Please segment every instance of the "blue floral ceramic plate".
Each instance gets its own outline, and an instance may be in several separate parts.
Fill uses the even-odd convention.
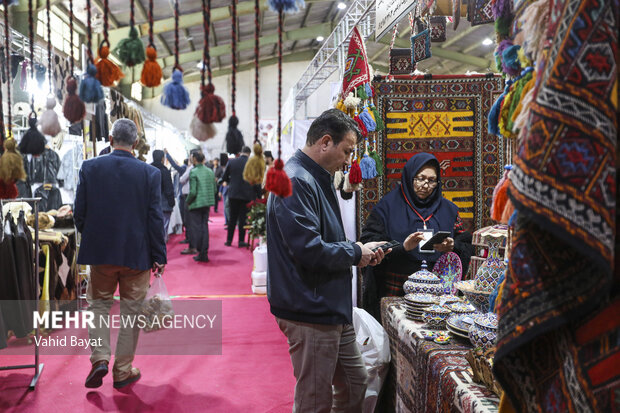
[[[458,255],[453,252],[449,252],[442,255],[435,264],[432,271],[439,276],[444,286],[444,294],[456,294],[457,290],[453,284],[462,280],[462,264]]]
[[[451,314],[446,321],[447,326],[454,330],[466,335],[468,334],[469,328],[473,322],[471,315],[467,314]]]

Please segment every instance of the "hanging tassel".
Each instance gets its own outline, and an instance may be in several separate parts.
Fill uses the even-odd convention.
[[[383,165],[380,157],[377,153],[377,152],[373,150],[369,154],[369,155],[375,162],[375,167],[377,175],[378,176],[382,176],[383,174]]]
[[[32,114],[28,121],[30,127],[24,134],[21,139],[19,145],[19,149],[22,154],[26,154],[39,155],[43,153],[47,142],[44,136],[37,128],[37,120],[36,115]]]
[[[190,131],[193,137],[200,141],[204,141],[208,140],[212,138],[216,135],[217,131],[215,127],[212,123],[204,123],[199,119],[195,115],[190,122]]]
[[[360,105],[361,101],[362,100],[354,96],[352,92],[349,92],[348,96],[344,99],[344,104],[347,109],[354,109]]]
[[[221,97],[214,94],[214,84],[208,84],[203,87],[201,86],[202,95],[197,108],[195,114],[202,122],[209,123],[221,122],[226,116],[226,111],[224,102]]]
[[[352,184],[351,181],[351,176],[350,172],[346,174],[345,174],[342,192],[347,193],[351,193],[357,191],[362,188],[361,187],[361,183]],[[350,199],[350,197],[344,197],[343,195],[343,198]]]
[[[502,184],[497,193],[491,214],[491,218],[495,221],[500,222],[502,217],[502,214],[506,205],[508,199],[508,195],[507,193],[510,181],[508,178]]]
[[[104,45],[103,42],[98,51],[98,58],[95,64],[96,70],[96,77],[100,82],[102,86],[112,86],[117,81],[121,79],[124,75],[120,68],[115,63],[108,59],[109,53],[109,45]]]
[[[362,100],[365,100],[369,98],[367,94],[366,95],[366,90],[364,85],[361,85],[356,88],[356,93],[358,98]]]
[[[96,103],[105,97],[104,96],[100,81],[97,78],[97,70],[95,66],[90,62],[87,67],[87,71],[83,76],[79,86],[79,96],[83,103]]]
[[[348,112],[348,110],[345,105],[343,100],[338,100],[338,101],[335,106],[335,108],[345,113],[346,115]]]
[[[366,154],[364,154],[360,162],[359,166],[361,171],[362,179],[371,179],[377,176],[376,164],[373,158]]]
[[[46,108],[47,110],[42,113],[39,120],[39,125],[43,134],[51,136],[55,136],[60,133],[62,129],[60,125],[57,113],[53,110],[56,105],[56,99],[52,96],[48,96],[46,102]]]
[[[499,221],[503,224],[508,224],[509,220],[513,213],[514,213],[515,209],[514,205],[510,199],[508,196],[506,204],[502,213],[501,220]]]
[[[141,75],[141,82],[144,86],[149,87],[156,87],[161,84],[162,74],[162,70],[157,60],[157,52],[154,46],[148,46],[146,49],[146,54],[147,60],[145,61]]]
[[[349,180],[352,185],[359,184],[362,180],[362,175],[360,167],[356,158],[352,163],[349,174]]]
[[[494,18],[496,19],[503,16],[508,16],[512,14],[513,4],[513,0],[496,0],[491,3],[491,10]]]
[[[65,100],[63,107],[63,113],[66,119],[72,124],[81,121],[85,117],[86,111],[84,103],[76,94],[77,88],[77,80],[71,76],[65,81],[67,94]]]
[[[359,116],[363,123],[367,131],[368,132],[372,132],[376,130],[376,123],[368,110],[368,107],[366,106]]]
[[[286,13],[295,12],[299,11],[299,6],[304,7],[304,0],[268,0],[268,5],[272,10],[277,12],[281,10]]]
[[[345,175],[343,171],[339,170],[335,172],[334,177],[334,186],[336,190],[339,190],[343,188],[344,181]]]
[[[189,94],[183,83],[183,72],[175,68],[172,77],[172,81],[165,85],[161,99],[161,103],[165,106],[178,110],[184,110],[190,104]]]
[[[366,137],[368,134],[368,132],[363,122],[357,114],[354,116],[354,120],[358,126],[359,129],[363,137]]]
[[[504,168],[504,172],[502,176],[496,185],[493,191],[492,195],[491,212],[495,207],[495,201],[497,197],[497,194],[499,190],[502,186],[504,182],[508,179],[508,175],[511,169],[512,169],[511,165],[506,165]]]
[[[502,53],[502,71],[507,74],[511,76],[516,76],[520,74],[521,70],[521,64],[518,57],[518,52],[521,47],[517,45],[512,45],[504,50]]]
[[[263,149],[259,142],[253,145],[253,154],[248,160],[244,168],[243,175],[243,179],[252,185],[262,184],[266,167],[265,162],[263,155]]]
[[[379,112],[375,105],[371,102],[371,110],[374,116],[374,117],[376,124],[376,131],[381,131],[385,129],[385,127],[383,121]]]
[[[285,163],[279,158],[275,160],[273,167],[271,167],[267,173],[265,189],[281,197],[289,197],[292,193],[292,183],[286,173],[283,169]]]
[[[5,151],[0,158],[0,181],[3,181],[8,184],[13,183],[19,180],[25,180],[27,176],[24,167],[23,157],[17,152],[17,144],[14,138],[5,139],[3,147]]]
[[[130,67],[144,62],[146,58],[144,45],[141,39],[139,38],[137,29],[132,25],[129,32],[129,37],[122,39],[114,50],[123,64]]]
[[[368,99],[370,99],[374,96],[372,88],[369,82],[364,84],[365,90],[365,92],[368,97]]]

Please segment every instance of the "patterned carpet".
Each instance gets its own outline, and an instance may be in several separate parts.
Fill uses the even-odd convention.
[[[358,197],[358,230],[362,227],[373,206],[400,181],[401,169],[409,158],[419,152],[431,152],[440,160],[444,196],[454,202],[459,208],[461,217],[469,230],[490,225],[490,209],[492,192],[503,170],[509,145],[506,140],[487,134],[487,114],[494,100],[504,90],[502,77],[470,76],[435,76],[431,79],[418,77],[373,83],[377,97],[377,106],[383,117],[386,127],[377,137],[378,152],[382,157],[385,167],[385,174],[378,178],[364,181],[364,187]]]

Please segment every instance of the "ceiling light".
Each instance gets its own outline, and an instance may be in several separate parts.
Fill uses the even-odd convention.
[[[317,36],[316,39],[317,42],[321,42],[324,41],[324,37],[322,36]]]
[[[492,43],[493,45],[493,40],[489,39],[491,38],[486,38],[482,41],[482,45],[487,46],[491,45]]]
[[[344,2],[339,2],[337,6],[338,9],[343,10],[347,7],[346,3]]]

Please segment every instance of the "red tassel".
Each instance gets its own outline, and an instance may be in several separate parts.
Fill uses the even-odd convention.
[[[507,201],[501,217],[501,223],[504,224],[508,224],[510,218],[514,212],[515,208],[514,205],[510,199],[511,198],[507,198]]]
[[[283,161],[279,157],[274,163],[273,167],[269,169],[266,179],[265,189],[273,193],[278,196],[283,197],[289,197],[292,193],[292,184],[289,178],[286,173],[283,169],[284,165]]]
[[[99,50],[99,58],[95,64],[97,71],[96,78],[101,82],[102,86],[111,86],[118,80],[125,76],[118,66],[108,59],[109,53],[109,46],[101,46]]]
[[[349,182],[353,185],[361,183],[362,179],[362,175],[360,167],[357,160],[354,160],[351,166],[349,174]]]
[[[63,107],[63,113],[66,119],[72,124],[81,121],[85,117],[86,111],[84,103],[80,99],[76,94],[77,88],[77,83],[76,79],[70,76],[66,82],[66,87],[67,95]]]
[[[362,136],[366,137],[368,134],[368,132],[363,122],[359,117],[357,114],[354,118],[354,120],[357,124]]]
[[[224,101],[218,96],[214,94],[214,87],[212,83],[205,86],[201,86],[202,97],[199,102],[195,115],[197,117],[204,123],[215,123],[220,122],[226,117],[226,113]]]
[[[146,49],[146,54],[147,58],[143,66],[141,77],[141,82],[144,86],[149,87],[155,87],[161,85],[162,74],[162,70],[156,59],[157,59],[157,54],[156,49],[152,46],[148,46]]]
[[[0,199],[12,199],[17,198],[18,194],[18,191],[15,182],[10,183],[6,183],[2,180],[0,180]]]
[[[502,183],[502,185],[497,192],[495,200],[493,204],[493,208],[491,212],[491,218],[495,221],[500,222],[502,218],[502,215],[508,200],[508,196],[507,191],[511,180],[507,179]]]

